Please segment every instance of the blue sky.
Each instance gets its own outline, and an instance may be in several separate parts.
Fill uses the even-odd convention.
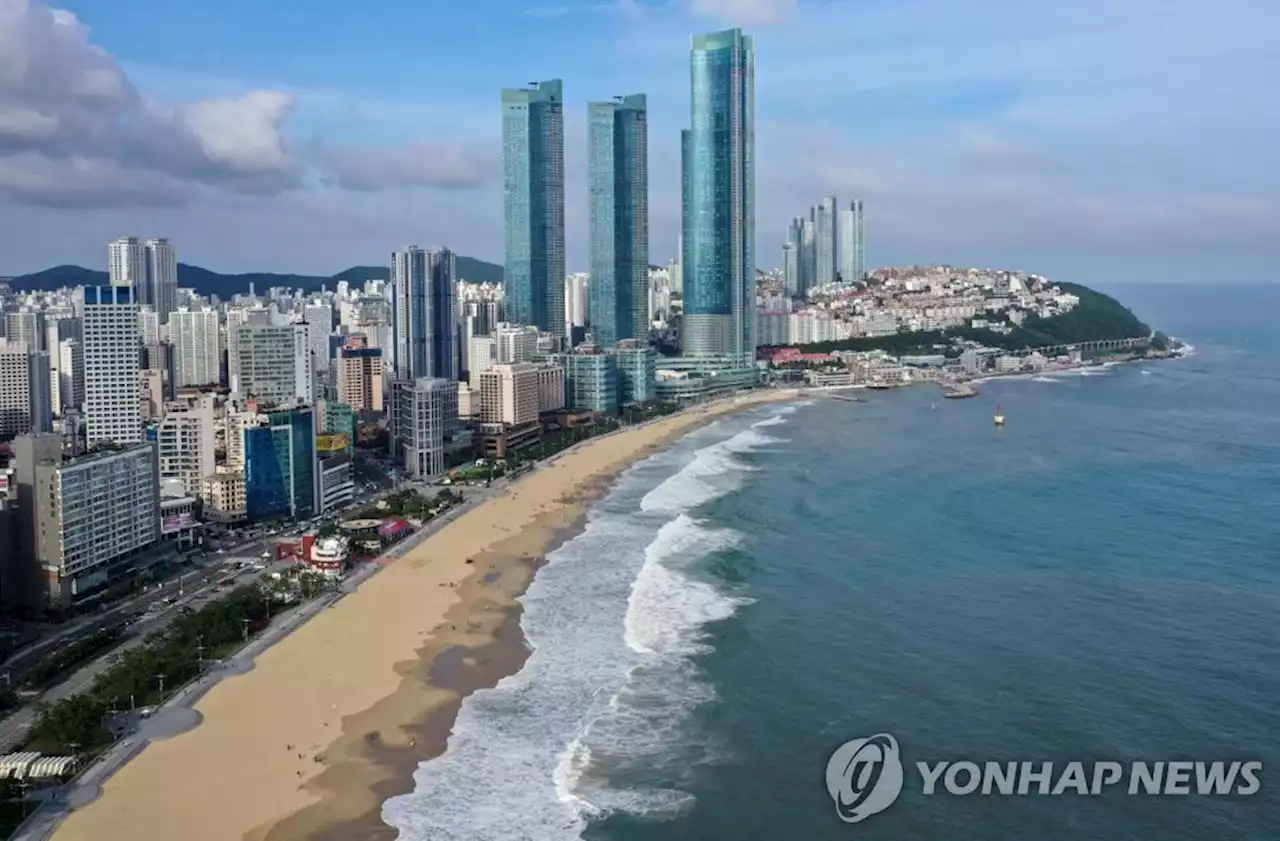
[[[566,84],[567,240],[571,269],[585,266],[585,102],[643,91],[650,101],[652,261],[665,262],[674,252],[679,221],[678,137],[688,118],[688,36],[737,23],[755,37],[757,48],[757,250],[762,268],[777,265],[785,222],[829,192],[866,202],[869,265],[939,262],[1021,268],[1081,282],[1268,279],[1280,256],[1280,92],[1280,6],[1272,0],[1022,0],[476,0],[464,3],[221,0],[211,3],[0,0],[0,231],[0,272],[19,273],[62,262],[104,265],[106,241],[127,234],[174,237],[182,259],[221,271],[266,270],[331,273],[356,263],[379,263],[403,244],[448,245],[465,254],[502,262],[498,91],[536,79],[562,77]]]

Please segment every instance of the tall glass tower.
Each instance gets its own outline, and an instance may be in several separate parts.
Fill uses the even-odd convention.
[[[565,334],[564,291],[565,286],[563,96],[561,79],[532,83],[529,87],[502,91],[503,127],[505,241],[504,287],[506,316],[512,322],[536,326],[541,330],[560,335]]]
[[[456,257],[450,249],[424,250],[416,245],[392,253],[390,278],[393,289],[392,324],[393,336],[393,366],[396,379],[412,380],[424,377],[456,380],[460,371],[454,348],[456,309]]]
[[[648,235],[647,106],[644,94],[616,97],[614,102],[588,104],[589,128],[588,186],[589,198],[589,310],[591,331],[597,344],[609,348],[624,339],[647,340],[649,323],[648,302]]]
[[[694,37],[691,54],[691,127],[682,136],[683,180],[684,314],[682,324],[682,349],[685,356],[726,355],[751,365],[755,351],[754,324],[755,285],[754,142],[754,56],[752,40],[737,29]]]

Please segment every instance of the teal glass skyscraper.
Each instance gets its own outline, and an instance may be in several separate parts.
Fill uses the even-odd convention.
[[[588,105],[589,131],[588,180],[589,206],[589,325],[596,344],[611,348],[623,339],[648,339],[648,245],[647,103],[643,93]]]
[[[504,230],[505,261],[504,274],[505,312],[509,322],[530,325],[559,336],[566,333],[564,294],[565,289],[563,95],[561,79],[534,83],[528,88],[503,90]]]
[[[682,322],[682,348],[685,356],[730,356],[749,364],[755,353],[754,326],[755,282],[754,239],[754,56],[752,39],[736,29],[694,37],[691,53],[691,125],[682,137],[683,179],[684,316]]]

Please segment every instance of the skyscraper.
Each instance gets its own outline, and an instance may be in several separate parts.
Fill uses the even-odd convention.
[[[142,442],[142,423],[140,399],[140,360],[137,306],[133,286],[114,285],[103,287],[84,287],[83,334],[84,338],[86,443],[90,448],[103,440],[123,445]]]
[[[168,324],[170,315],[176,307],[177,287],[177,261],[176,254],[168,239],[156,238],[145,241],[145,293],[147,297],[139,303],[150,304],[157,314],[160,324]]]
[[[217,311],[208,306],[193,310],[183,307],[170,314],[170,334],[175,353],[176,385],[180,387],[189,386],[218,385],[220,377],[219,321]]]
[[[506,317],[513,322],[535,325],[541,330],[561,335],[565,329],[564,298],[565,268],[564,239],[564,184],[563,95],[561,79],[534,83],[528,88],[503,90],[504,227],[505,264],[504,281]]]
[[[109,244],[109,282],[111,286],[139,286],[143,284],[146,272],[146,247],[137,237],[124,237],[116,240]]]
[[[754,356],[754,310],[755,286],[754,233],[754,60],[752,40],[737,29],[694,37],[691,52],[691,125],[682,135],[683,181],[684,310],[682,343],[685,356],[729,355],[749,364]]]
[[[647,161],[647,103],[643,93],[588,105],[589,119],[588,189],[589,195],[589,291],[591,331],[597,344],[610,348],[622,339],[648,339],[648,184]]]
[[[136,304],[150,305],[157,314],[160,323],[165,325],[176,304],[177,276],[177,260],[175,251],[168,239],[155,238],[142,241],[135,237],[119,238],[109,245],[109,276],[111,286],[132,286],[135,290]]]
[[[820,203],[813,208],[811,212],[814,225],[814,258],[815,274],[810,285],[820,285],[835,282],[837,270],[837,201],[835,196],[829,195],[823,197]]]
[[[849,208],[840,212],[841,270],[842,281],[849,282],[862,279],[865,273],[865,264],[863,234],[863,216],[862,201],[856,200],[850,203]]]
[[[456,316],[456,257],[450,249],[425,250],[416,246],[393,253],[391,272],[394,300],[392,309],[393,367],[396,379],[412,380],[424,377],[456,380],[459,374],[457,354],[455,350]]]

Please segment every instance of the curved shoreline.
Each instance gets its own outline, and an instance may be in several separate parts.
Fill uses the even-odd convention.
[[[187,700],[204,719],[200,727],[127,746],[88,783],[106,782],[100,797],[67,803],[41,821],[61,839],[100,839],[118,832],[142,841],[176,838],[223,840],[240,836],[253,841],[395,837],[395,831],[381,824],[381,804],[390,795],[411,790],[418,762],[443,751],[454,716],[465,695],[519,669],[528,653],[519,629],[518,601],[545,555],[579,529],[588,508],[626,467],[717,417],[767,402],[795,399],[795,390],[768,390],[729,398],[583,442],[521,477],[500,496],[460,509],[453,517],[400,551],[407,556],[355,582],[328,612],[320,605],[240,653],[259,667],[224,682],[221,675]]]

